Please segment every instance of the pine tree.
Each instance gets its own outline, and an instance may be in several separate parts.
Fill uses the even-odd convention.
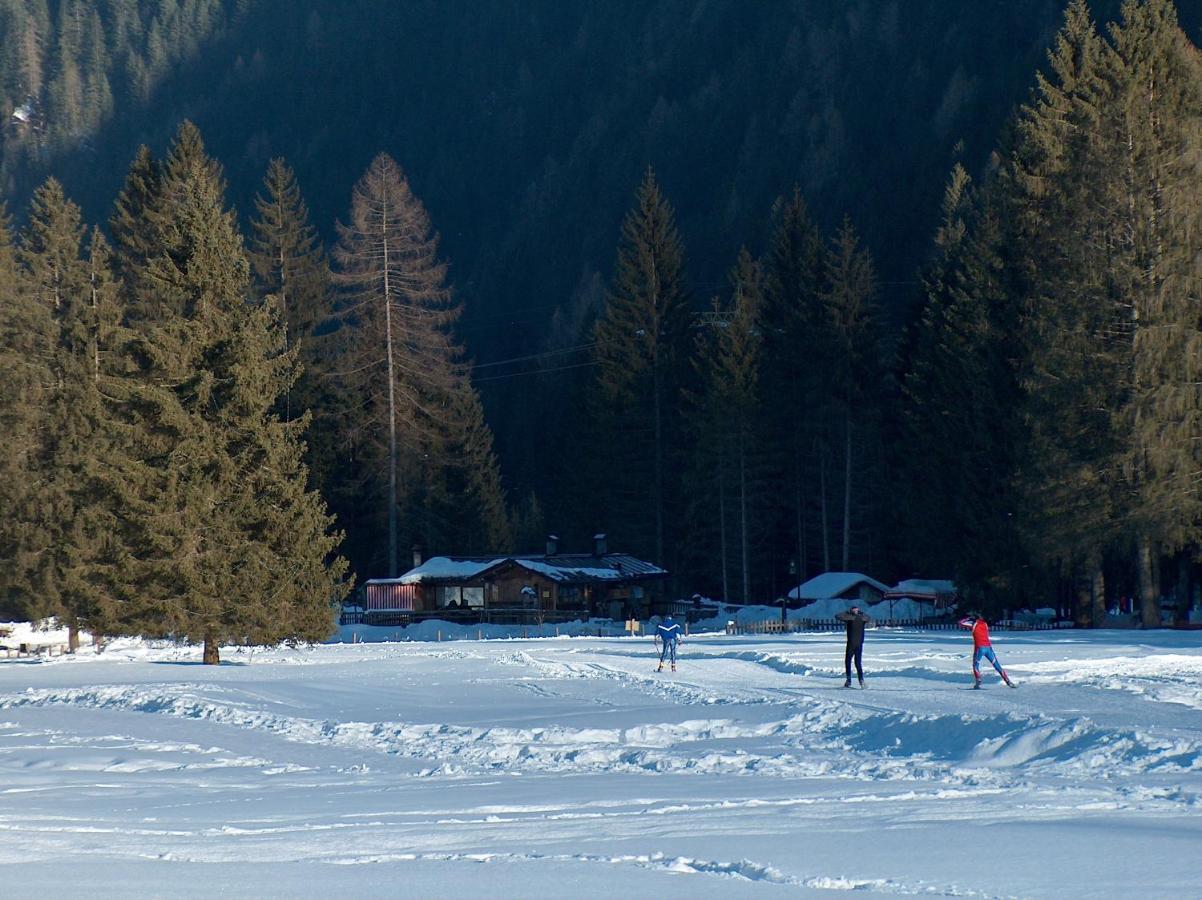
[[[5,436],[5,453],[0,455],[0,507],[6,512],[0,520],[0,587],[3,591],[3,608],[11,615],[29,618],[47,614],[36,583],[37,554],[47,541],[45,534],[32,532],[29,524],[39,518],[37,490],[39,476],[44,470],[43,446],[47,413],[53,381],[53,323],[49,306],[40,302],[23,267],[18,266],[16,252],[11,240],[7,215],[0,213],[0,426]]]
[[[1177,26],[1173,5],[1165,0],[1127,1],[1107,43],[1096,34],[1083,2],[1072,3],[1051,58],[1051,74],[1040,80],[1033,102],[1024,112],[1012,174],[1023,263],[1031,288],[1025,327],[1027,362],[1023,370],[1032,445],[1024,478],[1035,556],[1058,562],[1080,587],[1082,617],[1100,618],[1103,557],[1133,547],[1144,624],[1159,624],[1159,558],[1188,550],[1197,542],[1202,510],[1195,487],[1202,419],[1202,345],[1194,302],[1202,276],[1197,245],[1202,209],[1196,198],[1202,135],[1198,55]]]
[[[259,292],[275,304],[286,327],[287,347],[297,347],[303,370],[296,386],[286,397],[283,415],[286,421],[296,412],[312,407],[317,396],[316,373],[317,353],[312,344],[314,327],[331,315],[329,268],[316,230],[312,225],[293,172],[282,158],[272,159],[264,179],[264,191],[254,199],[257,216],[252,222],[248,253]]]
[[[853,497],[857,499],[855,511],[872,496],[877,483],[868,475],[878,461],[874,448],[878,447],[882,398],[883,363],[875,300],[876,278],[870,254],[859,245],[859,240],[849,220],[845,219],[833,242],[827,261],[827,289],[822,298],[828,319],[825,330],[829,343],[825,408],[818,408],[827,425],[826,437],[833,458],[841,460],[843,476],[841,570],[847,571],[851,561]]]
[[[305,421],[281,422],[274,408],[296,377],[295,354],[285,350],[283,327],[270,306],[249,303],[249,267],[232,214],[223,208],[223,187],[217,164],[206,156],[196,129],[185,122],[167,159],[160,198],[153,206],[153,233],[158,240],[140,277],[144,315],[125,353],[132,370],[112,405],[138,454],[128,465],[123,506],[132,534],[130,577],[121,587],[122,630],[204,643],[204,662],[218,664],[220,643],[255,644],[323,639],[333,629],[332,606],[340,589],[345,563],[333,557],[339,542],[319,496],[307,488],[299,434]]]
[[[752,603],[755,549],[760,543],[756,523],[762,522],[766,493],[759,426],[760,414],[759,376],[762,342],[759,318],[763,292],[763,276],[761,266],[744,247],[731,273],[732,297],[728,312],[715,303],[712,329],[701,335],[695,360],[699,390],[693,400],[689,426],[693,459],[688,496],[693,500],[689,518],[694,539],[689,542],[697,557],[689,560],[691,571],[711,569],[715,560],[721,565],[723,597]],[[733,558],[740,574],[740,589],[737,594],[730,591],[728,572]]]
[[[959,486],[950,482],[957,469],[950,465],[949,450],[960,445],[962,423],[949,406],[948,368],[957,364],[952,348],[943,341],[952,290],[950,276],[964,247],[973,203],[972,181],[959,162],[953,168],[944,191],[941,223],[935,235],[934,256],[920,275],[922,290],[915,315],[905,329],[899,354],[899,438],[890,445],[891,463],[898,475],[894,529],[899,534],[902,555],[911,566],[927,572],[956,573],[955,563],[961,552],[954,538],[958,532],[954,512]],[[921,509],[925,523],[911,521],[908,512]]]
[[[1022,281],[1002,207],[1004,194],[995,179],[979,191],[972,191],[964,174],[954,170],[945,199],[944,219],[937,236],[937,257],[924,277],[925,300],[901,377],[905,428],[902,504],[906,507],[904,526],[913,562],[929,570],[954,575],[963,592],[985,606],[1001,595],[1014,598],[1017,572],[1022,571],[1015,517],[1014,481],[1022,439],[1020,392],[1014,365]]]
[[[820,479],[819,428],[812,411],[820,396],[826,348],[820,337],[825,322],[821,298],[826,288],[826,253],[822,235],[810,217],[799,188],[795,187],[790,196],[778,198],[774,207],[772,235],[764,263],[765,285],[761,317],[763,341],[763,396],[774,398],[765,408],[763,431],[770,436],[769,444],[776,449],[774,464],[777,481],[782,487],[777,496],[772,533],[780,536],[772,557],[779,560],[795,557],[800,580],[806,580],[811,552],[807,534],[816,501],[820,507],[824,498],[815,496]],[[822,569],[830,569],[826,516],[819,521],[823,547]]]
[[[115,248],[114,265],[116,273],[126,281],[132,290],[136,287],[135,276],[143,271],[155,245],[148,219],[150,210],[158,200],[162,176],[160,164],[154,159],[148,147],[141,145],[131,165],[109,221],[109,230]]]
[[[1112,180],[1106,173],[1102,116],[1108,101],[1100,75],[1103,46],[1083,1],[1077,0],[1067,9],[1065,23],[1050,54],[1050,75],[1040,75],[1032,102],[1023,110],[1010,177],[1017,192],[1015,208],[1031,288],[1022,321],[1024,362],[1020,367],[1029,444],[1019,480],[1023,501],[1022,523],[1029,551],[1039,563],[1072,579],[1082,597],[1081,613],[1098,625],[1105,611],[1103,596],[1090,596],[1103,580],[1103,558],[1118,540],[1122,438],[1115,427],[1124,391],[1121,383],[1131,355],[1129,332],[1107,286],[1109,201],[1103,196]]]
[[[30,206],[29,222],[21,235],[17,256],[30,291],[26,299],[35,307],[29,313],[40,326],[35,353],[44,381],[36,417],[36,437],[27,460],[25,502],[11,513],[20,526],[28,604],[42,615],[60,615],[74,631],[78,624],[76,603],[64,591],[64,570],[77,549],[68,535],[75,518],[70,496],[71,476],[78,471],[80,454],[86,450],[88,426],[76,418],[81,385],[72,333],[86,295],[87,268],[80,254],[83,227],[79,208],[65,197],[60,183],[51,178],[34,193]]]
[[[467,546],[494,549],[508,544],[509,536],[498,468],[479,400],[468,379],[468,365],[450,330],[461,312],[446,283],[446,265],[438,259],[437,240],[427,214],[397,164],[386,154],[378,155],[354,189],[349,224],[338,224],[340,240],[334,251],[343,302],[335,365],[347,413],[340,429],[346,440],[346,477],[358,482],[383,512],[386,521],[388,574],[398,575],[398,547],[402,541],[441,547]]]
[[[602,507],[614,521],[607,531],[635,553],[650,555],[657,563],[672,568],[678,515],[681,433],[680,398],[687,381],[691,342],[691,312],[684,282],[683,253],[672,210],[649,167],[636,195],[635,204],[623,222],[613,281],[606,298],[606,307],[594,331],[597,378],[590,400],[604,454],[599,461]]]
[[[1115,233],[1112,275],[1118,294],[1126,301],[1135,360],[1130,372],[1130,399],[1123,416],[1128,435],[1124,471],[1134,490],[1134,501],[1126,514],[1134,532],[1143,620],[1146,625],[1160,624],[1159,587],[1153,576],[1153,555],[1169,554],[1198,541],[1202,502],[1196,487],[1202,431],[1202,356],[1196,302],[1200,287],[1198,240],[1202,219],[1196,188],[1202,175],[1199,144],[1202,98],[1198,53],[1178,27],[1174,6],[1167,0],[1125,1],[1120,23],[1110,27],[1113,48],[1106,77],[1113,98],[1108,126],[1119,155],[1124,201]]]

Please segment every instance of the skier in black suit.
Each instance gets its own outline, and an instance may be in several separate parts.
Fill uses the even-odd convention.
[[[844,623],[846,631],[845,674],[845,688],[851,688],[851,665],[854,658],[860,688],[864,688],[864,678],[862,666],[862,652],[866,626],[873,620],[859,609],[859,605],[853,605],[849,611],[837,614],[835,618]]]

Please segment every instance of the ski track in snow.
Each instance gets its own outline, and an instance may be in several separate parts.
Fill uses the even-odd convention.
[[[840,876],[789,876],[771,866],[744,859],[734,862],[707,860],[658,853],[634,855],[606,856],[585,854],[559,855],[482,853],[478,854],[403,854],[384,856],[350,857],[327,861],[336,865],[367,865],[408,860],[465,861],[479,863],[550,861],[612,865],[625,865],[668,872],[681,875],[704,875],[740,881],[799,886],[822,890],[845,891],[868,891],[885,894],[980,898],[995,898],[995,895],[930,884],[906,884],[890,879],[862,879]]]
[[[961,646],[876,644],[868,691],[841,691],[842,645],[827,641],[690,641],[678,675],[656,674],[646,645],[629,641],[464,642],[456,647],[405,644],[258,652],[213,674],[194,666],[178,666],[164,679],[132,651],[99,660],[78,659],[0,670],[0,828],[0,864],[75,854],[182,864],[264,859],[341,866],[429,863],[491,864],[516,871],[562,864],[656,873],[774,889],[979,898],[1009,896],[957,876],[857,875],[802,855],[785,863],[756,854],[745,840],[726,858],[715,854],[734,835],[854,828],[867,817],[885,832],[941,823],[1033,824],[1097,817],[1197,817],[1202,781],[1202,654],[1166,651],[1143,654],[1014,643],[1001,654],[1023,689],[963,692],[967,658]],[[367,718],[362,707],[339,705],[353,683],[391,692],[376,706],[401,715]],[[538,803],[522,783],[574,785],[572,794]],[[466,707],[406,704],[416,685]],[[700,791],[658,791],[653,775],[694,780]],[[292,689],[294,664],[331,697]],[[613,797],[583,799],[598,778],[621,786]],[[474,706],[455,690],[468,687],[489,693]],[[315,789],[331,796],[333,806],[300,797]],[[69,677],[79,664],[87,665],[88,678]],[[162,659],[186,660],[177,650],[163,650]],[[592,852],[601,835],[615,848]],[[655,850],[627,853],[631,840]],[[423,791],[421,803],[403,800],[412,790]],[[557,846],[532,852],[550,835]],[[262,812],[255,800],[279,798]]]
[[[0,710],[61,705],[202,720],[242,729],[267,732],[290,741],[438,761],[424,775],[460,775],[485,771],[584,772],[633,771],[891,779],[941,779],[952,769],[969,770],[978,781],[989,781],[992,772],[1023,767],[1030,773],[1066,776],[1185,772],[1202,770],[1202,741],[1191,737],[1155,735],[1139,729],[1101,729],[1085,716],[1061,720],[1017,713],[928,715],[867,707],[858,702],[775,696],[751,701],[805,708],[769,722],[747,726],[727,717],[644,724],[628,728],[512,727],[471,727],[440,723],[318,720],[265,711],[239,698],[214,699],[181,685],[154,685],[29,690],[0,697]],[[540,660],[523,651],[496,659],[498,663],[532,669],[545,679],[611,679],[687,705],[726,706],[739,702],[741,691],[719,695],[683,680],[668,681],[594,663]],[[774,673],[791,671],[766,653],[734,653],[717,658],[768,666]],[[746,747],[766,744],[765,752],[748,751]]]

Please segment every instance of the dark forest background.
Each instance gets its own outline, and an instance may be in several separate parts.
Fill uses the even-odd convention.
[[[958,553],[918,551],[891,533],[924,525],[893,508],[917,499],[893,494],[888,454],[862,475],[877,496],[857,511],[856,551],[840,560],[827,524],[773,510],[750,538],[770,546],[740,587],[713,563],[720,539],[696,522],[714,518],[679,495],[665,507],[677,520],[672,549],[618,520],[623,500],[597,506],[598,421],[593,373],[622,363],[598,357],[593,323],[605,320],[606,299],[621,293],[622,221],[662,201],[680,238],[682,302],[695,318],[716,310],[722,323],[738,316],[740,247],[767,259],[795,196],[850,284],[859,253],[871,261],[881,379],[905,382],[896,362],[931,295],[930,266],[944,249],[936,238],[949,220],[944,190],[957,163],[971,180],[987,182],[1066,18],[1061,0],[1006,0],[953,4],[935,0],[823,0],[748,4],[739,0],[616,2],[457,0],[386,2],[222,0],[0,0],[0,183],[19,224],[34,189],[52,173],[89,222],[105,223],[140,144],[162,157],[182,119],[196,123],[208,153],[223,165],[228,199],[247,230],[271,160],[285,158],[308,205],[308,219],[331,248],[348,213],[351,188],[381,151],[392,155],[429,214],[461,313],[453,331],[470,361],[508,499],[514,549],[531,549],[546,529],[583,548],[593,531],[607,531],[680,572],[679,590],[705,589],[768,599],[821,568],[857,565],[880,577],[952,576]],[[352,527],[348,552],[361,578],[381,573],[380,536],[365,524]],[[889,400],[879,398],[873,442],[905,440]],[[671,402],[687,412],[707,390],[702,366],[680,375],[683,393]],[[1180,27],[1197,42],[1202,9],[1183,3]],[[445,537],[427,553],[497,550]],[[692,413],[679,426],[678,442],[707,443]],[[1091,9],[1099,23],[1120,17],[1119,2],[1097,2]],[[822,458],[798,482],[835,477]],[[355,514],[343,487],[343,500],[329,499],[345,521]],[[853,405],[857,388],[848,385],[839,402]],[[851,509],[829,527],[850,528]],[[776,426],[749,425],[763,439]],[[681,455],[680,470],[704,463]]]

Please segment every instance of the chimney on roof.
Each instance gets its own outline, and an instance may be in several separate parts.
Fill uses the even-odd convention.
[[[558,554],[558,537],[553,534],[547,535],[546,550],[546,555],[550,556]]]
[[[412,548],[412,553],[413,567],[416,568],[422,565],[422,551],[420,545],[414,544]]]
[[[599,556],[603,556],[607,554],[607,535],[604,533],[599,533],[594,535],[594,555]]]

